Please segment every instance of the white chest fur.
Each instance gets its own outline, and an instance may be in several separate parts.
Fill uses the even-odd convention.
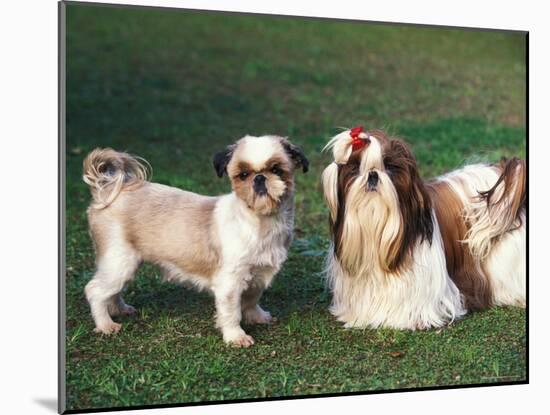
[[[278,271],[286,259],[289,244],[291,240],[294,217],[292,196],[284,201],[276,214],[269,216],[260,216],[251,211],[244,203],[233,194],[229,194],[220,198],[214,213],[215,220],[220,238],[223,262],[225,269],[232,271],[243,271],[247,269],[253,274],[260,273],[264,270]]]

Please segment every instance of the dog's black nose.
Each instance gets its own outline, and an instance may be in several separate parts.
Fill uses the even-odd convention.
[[[253,186],[255,192],[260,195],[264,195],[267,194],[267,189],[265,185],[266,180],[265,176],[260,174],[254,177]]]
[[[367,183],[367,190],[375,190],[376,186],[378,185],[379,177],[378,173],[375,171],[370,171],[368,176]]]

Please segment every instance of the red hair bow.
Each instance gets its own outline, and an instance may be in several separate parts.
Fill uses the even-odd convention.
[[[352,128],[350,131],[350,135],[352,139],[351,143],[352,145],[352,150],[355,151],[359,149],[360,149],[366,145],[366,141],[361,138],[360,137],[361,133],[364,133],[364,129],[363,126],[359,126]]]

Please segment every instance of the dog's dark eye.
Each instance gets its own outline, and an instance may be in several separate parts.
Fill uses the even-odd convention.
[[[274,174],[279,176],[282,175],[283,172],[278,165],[274,165],[271,169],[271,172]]]
[[[238,177],[239,177],[239,179],[244,181],[249,175],[249,173],[245,171],[244,171],[240,173]]]
[[[390,178],[393,177],[396,171],[396,166],[395,166],[390,163],[384,163],[384,168],[386,173]]]

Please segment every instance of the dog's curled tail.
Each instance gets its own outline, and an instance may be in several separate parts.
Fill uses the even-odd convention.
[[[96,148],[83,160],[83,179],[85,183],[89,185],[93,199],[91,207],[97,209],[102,209],[108,207],[117,197],[123,189],[131,189],[139,186],[148,179],[151,168],[148,162],[143,159],[124,152],[118,152],[110,148]]]
[[[479,191],[478,201],[474,203],[467,216],[472,226],[465,237],[473,255],[481,259],[485,258],[490,252],[494,242],[501,236],[507,232],[521,227],[525,219],[526,201],[526,184],[527,170],[525,161],[515,157],[510,159],[502,158],[498,166],[500,175],[494,185],[486,191]]]

